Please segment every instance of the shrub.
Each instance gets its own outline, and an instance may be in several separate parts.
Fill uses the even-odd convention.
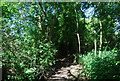
[[[80,58],[79,63],[80,63],[82,64],[84,68],[82,72],[85,74],[84,76],[89,78],[97,80],[102,79],[120,79],[120,65],[119,61],[120,63],[120,58],[117,58],[120,56],[117,56],[115,51],[113,50],[111,51],[103,51],[100,57],[97,56],[95,57],[93,52],[88,53],[87,55],[80,55],[79,58],[80,56],[79,60]]]
[[[7,42],[3,44],[3,52],[2,57],[3,55],[3,60],[7,61],[5,62],[7,63],[3,63],[3,67],[4,65],[7,69],[7,78],[5,78],[6,81],[10,80],[14,81],[12,80],[19,81],[25,81],[23,80],[28,81],[26,80],[30,81],[33,81],[35,79],[40,78],[45,75],[45,74],[47,70],[51,65],[55,63],[54,56],[56,52],[57,51],[53,48],[53,44],[49,42],[45,43],[44,43],[40,41],[37,42],[37,46],[36,43],[36,42],[32,37],[28,36],[29,37],[23,36],[24,37],[20,36],[22,37],[17,38],[14,40],[8,42],[7,40],[3,42]]]

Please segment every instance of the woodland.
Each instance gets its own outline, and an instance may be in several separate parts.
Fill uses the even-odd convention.
[[[1,25],[0,27],[1,43],[2,43],[1,47],[2,51],[0,55],[1,59],[0,64],[2,68],[2,81],[107,81],[111,79],[116,81],[120,81],[120,2],[1,2],[0,6],[2,11],[2,15],[0,18]],[[53,75],[57,75],[54,78]]]

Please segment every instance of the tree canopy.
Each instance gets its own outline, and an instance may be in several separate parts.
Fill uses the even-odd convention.
[[[74,3],[67,2],[69,3],[55,2],[51,3],[33,2],[26,3],[22,2],[1,2],[0,7],[2,7],[2,16],[0,19],[2,23],[1,28],[0,26],[2,33],[2,58],[1,62],[3,62],[3,66],[7,67],[7,73],[4,75],[7,75],[7,80],[21,80],[19,81],[28,80],[39,79],[43,76],[46,75],[49,68],[50,67],[56,63],[57,59],[65,57],[70,55],[77,54],[85,55],[91,51],[94,51],[94,55],[97,56],[102,57],[102,54],[104,50],[110,51],[114,49],[116,49],[119,54],[120,48],[120,42],[119,44],[120,38],[120,10],[119,12],[120,7],[120,3],[118,2],[72,2]],[[5,76],[3,78],[6,80]]]

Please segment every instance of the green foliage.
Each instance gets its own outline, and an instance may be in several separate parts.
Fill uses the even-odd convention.
[[[3,60],[5,61],[4,66],[8,68],[7,70],[8,74],[7,74],[9,79],[14,80],[32,80],[36,78],[37,77],[41,77],[46,75],[47,68],[48,68],[55,63],[54,56],[56,52],[55,47],[61,52],[57,52],[64,55],[64,54],[68,54],[77,53],[80,46],[81,53],[86,53],[94,49],[94,41],[96,38],[96,47],[98,51],[99,47],[100,30],[101,31],[102,31],[102,48],[106,47],[107,50],[111,50],[112,49],[116,46],[118,50],[120,45],[119,42],[120,38],[119,35],[119,31],[115,38],[114,32],[116,28],[116,24],[119,20],[119,7],[120,9],[119,3],[77,3],[79,2],[73,3],[44,3],[34,2],[26,3],[20,2],[16,3],[2,2],[0,5],[1,8],[2,6],[2,18],[0,18],[0,21],[2,21],[2,26],[0,26],[3,32],[2,45],[3,51],[2,56],[3,54]],[[112,74],[112,72],[116,72],[116,70],[115,69],[119,69],[118,66],[120,62],[118,61],[120,57],[116,57],[113,53],[115,52],[111,51],[103,51],[103,54],[99,57],[95,57],[93,53],[94,52],[91,52],[86,55],[80,56],[82,55],[77,54],[76,59],[79,63],[80,61],[86,69],[84,70],[88,77],[93,78],[98,78],[98,79],[105,76],[109,73],[110,75],[105,78],[118,78],[116,74]],[[89,14],[94,12],[94,15],[90,18],[86,18],[85,13],[85,12],[89,12]],[[100,28],[99,19],[102,23],[102,27],[103,26],[102,30]],[[93,7],[95,7],[94,8],[93,12],[88,11]],[[105,75],[101,76],[100,74],[104,73],[105,71]],[[108,67],[108,71],[104,70]],[[79,47],[78,46],[78,45],[80,41]],[[77,36],[79,33],[79,37]],[[110,69],[112,68],[116,68],[114,69]],[[99,70],[103,69],[103,71]]]
[[[12,43],[6,45],[5,43],[4,47],[9,47],[3,50],[3,60],[7,61],[9,63],[5,63],[2,65],[4,65],[8,68],[7,72],[8,70],[8,80],[18,80],[22,81],[25,80],[29,80],[29,81],[33,80],[37,77],[45,76],[45,74],[44,74],[48,68],[49,67],[55,63],[54,56],[56,52],[56,50],[51,46],[53,46],[50,42],[46,43],[42,43],[40,40],[39,47],[38,49],[35,45],[35,40],[30,37],[30,35],[27,39],[27,37],[22,35],[22,36],[19,37],[19,39],[12,40],[13,43]]]
[[[120,60],[119,56],[116,56],[116,54],[114,50],[112,51],[103,51],[101,55],[101,57],[96,56],[95,58],[94,53],[95,52],[91,52],[86,55],[80,55],[79,58],[80,59],[79,62],[80,63],[83,65],[84,69],[82,72],[84,75],[85,76],[91,79],[99,80],[100,79],[115,79],[119,80],[120,78],[120,63],[119,65]]]
[[[11,3],[7,3],[3,5],[2,4],[3,10],[3,12],[7,14],[3,14],[3,25],[5,26],[2,26],[3,31],[2,44],[3,51],[2,54],[2,60],[6,62],[3,62],[3,66],[4,66],[8,69],[5,69],[7,72],[5,80],[25,81],[33,81],[34,79],[38,79],[42,77],[42,76],[46,76],[46,74],[50,66],[52,66],[55,62],[54,57],[56,53],[56,49],[54,47],[53,43],[49,41],[48,40],[46,36],[42,34],[42,32],[38,26],[38,23],[34,23],[38,21],[39,20],[35,19],[37,17],[28,17],[36,13],[33,8],[29,5],[31,5],[31,3],[16,3],[18,4]],[[29,10],[30,9],[34,10],[32,11],[28,12]],[[36,4],[35,8],[37,6]]]

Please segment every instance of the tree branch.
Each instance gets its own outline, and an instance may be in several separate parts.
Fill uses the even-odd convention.
[[[41,9],[45,16],[46,17],[47,17],[46,13],[42,6],[40,2],[38,3]]]

